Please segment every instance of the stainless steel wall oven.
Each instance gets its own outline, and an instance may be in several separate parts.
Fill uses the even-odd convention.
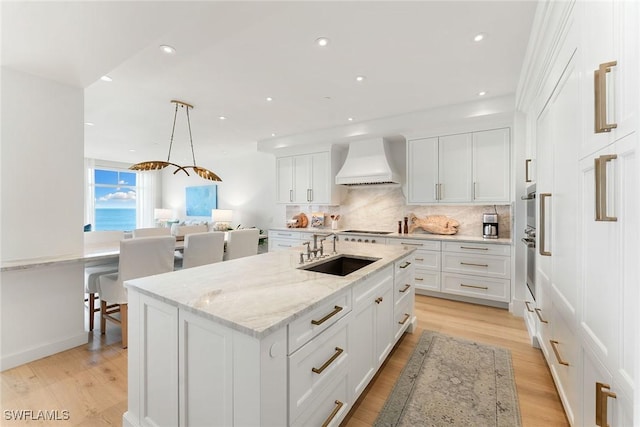
[[[535,301],[536,295],[535,264],[536,232],[536,188],[535,183],[527,187],[527,194],[520,198],[525,201],[527,214],[526,228],[524,232],[525,236],[521,240],[527,246],[526,259],[526,283]]]

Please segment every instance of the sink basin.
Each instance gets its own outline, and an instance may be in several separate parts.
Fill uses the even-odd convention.
[[[304,270],[340,276],[345,276],[362,268],[380,259],[381,258],[373,258],[361,257],[346,255],[342,255],[323,262],[299,268]]]

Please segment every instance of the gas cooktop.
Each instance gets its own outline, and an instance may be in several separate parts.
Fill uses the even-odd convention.
[[[390,234],[393,232],[385,231],[378,231],[358,230],[344,230],[343,233],[366,234],[376,234],[383,235]]]

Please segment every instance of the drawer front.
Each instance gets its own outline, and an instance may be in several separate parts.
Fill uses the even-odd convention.
[[[403,274],[413,274],[414,264],[415,266],[414,256],[410,255],[399,260],[394,263],[394,277],[398,277]]]
[[[441,252],[437,251],[417,250],[414,254],[414,260],[416,268],[429,269],[436,271],[440,271],[441,265]]]
[[[419,289],[435,291],[440,291],[440,271],[433,271],[429,269],[425,269],[418,267],[415,270],[415,288]]]
[[[289,354],[291,354],[314,337],[335,323],[349,313],[352,307],[351,292],[345,291],[334,297],[329,301],[316,308],[290,323],[288,327]]]
[[[437,251],[441,251],[441,242],[437,240],[411,239],[409,238],[388,238],[387,241],[388,244],[402,245],[411,247],[415,247],[421,249]]]
[[[510,257],[496,256],[467,255],[448,253],[443,253],[442,264],[442,272],[448,272],[466,274],[470,274],[507,279],[510,279]]]
[[[300,238],[300,232],[289,231],[285,231],[269,230],[268,235],[269,239],[273,238],[288,239],[292,239],[299,240]]]
[[[297,246],[301,246],[301,240],[293,239],[269,238],[268,243],[269,247],[269,251],[287,250]]]
[[[348,326],[351,316],[346,316],[325,332],[306,344],[289,357],[289,376],[290,386],[289,390],[291,419],[295,419],[310,406],[315,406],[315,401],[319,393],[332,382],[339,380],[338,374],[343,366],[348,366],[349,349],[348,344]]]
[[[338,373],[337,378],[322,391],[317,396],[313,404],[307,408],[296,418],[291,417],[290,419],[295,420],[290,424],[294,427],[323,426],[332,427],[338,427],[351,408],[351,403],[349,398],[348,381],[348,371],[346,367]]]
[[[308,241],[313,242],[313,235],[316,233],[302,232],[301,231],[300,236],[301,241]],[[327,234],[323,232],[324,231],[318,230],[318,234]],[[321,237],[318,237],[318,241],[320,238]]]
[[[508,302],[510,297],[510,280],[498,279],[467,275],[448,273],[442,273],[442,292],[492,300]]]
[[[443,242],[442,251],[469,254],[499,255],[505,256],[509,256],[511,251],[511,246],[509,245],[485,243],[454,242],[453,242]]]
[[[414,315],[414,304],[415,298],[412,289],[411,294],[406,296],[408,298],[403,298],[400,304],[397,305],[394,310],[394,343],[398,340],[401,334],[407,329],[411,322]]]
[[[394,286],[394,299],[396,306],[412,294],[414,293],[415,286],[414,279],[412,275],[403,275],[396,279]]]

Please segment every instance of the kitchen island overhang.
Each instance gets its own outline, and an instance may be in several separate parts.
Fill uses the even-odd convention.
[[[354,243],[340,242],[337,247],[338,254],[380,259],[343,277],[300,269],[300,248],[264,254],[130,281],[126,283],[129,293],[129,410],[124,416],[124,425],[142,425],[143,419],[198,426],[197,420],[211,422],[219,418],[221,425],[295,425],[309,422],[318,416],[312,408],[336,387],[343,387],[340,409],[333,414],[336,422],[344,417],[357,397],[348,378],[349,367],[360,354],[365,359],[374,359],[375,369],[365,374],[367,383],[380,364],[364,350],[348,348],[355,329],[356,314],[351,313],[358,299],[351,291],[360,289],[362,310],[369,310],[384,326],[379,328],[384,338],[372,337],[370,345],[382,348],[383,360],[403,332],[416,326],[413,311],[413,290],[394,282],[397,275],[408,283],[413,280],[412,249],[399,246],[377,247]],[[316,373],[322,362],[310,361],[317,371],[305,369],[296,374],[296,366],[307,363],[302,357],[312,345],[335,338],[340,345],[329,344],[330,350],[314,349],[310,356],[332,361],[324,373]],[[290,396],[290,389],[297,389],[298,377],[310,383],[298,400]],[[326,311],[329,321],[301,332],[310,322],[322,320]],[[403,312],[396,315],[400,320],[394,323],[394,308]],[[214,408],[219,417],[206,412]],[[341,383],[334,383],[336,377],[344,377]],[[364,332],[379,329],[374,325]],[[376,295],[368,295],[370,287]]]

